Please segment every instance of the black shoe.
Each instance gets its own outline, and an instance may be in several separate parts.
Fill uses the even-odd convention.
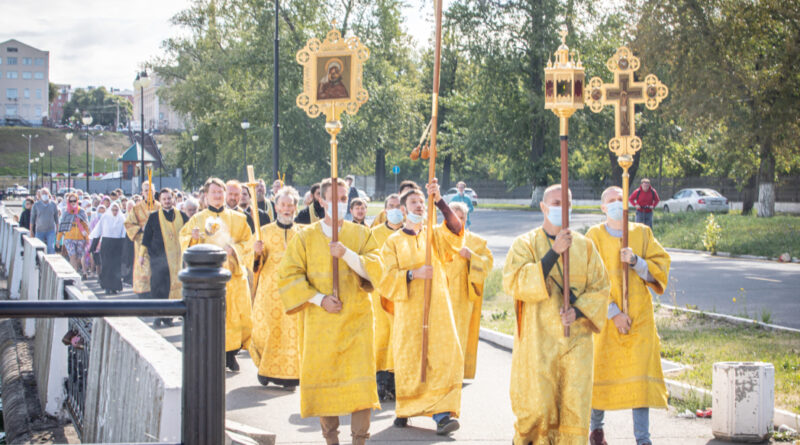
[[[162,318],[161,321],[162,324],[169,327],[173,327],[174,326],[174,322],[172,318]]]
[[[158,318],[156,318],[153,322],[153,328],[159,328],[162,324],[162,319]]]
[[[239,365],[236,359],[236,353],[239,351],[226,351],[226,368],[234,372],[238,372],[240,369]]]
[[[261,385],[266,386],[269,384],[269,379],[266,377],[259,375],[257,375],[257,377],[258,381]]]
[[[447,435],[459,429],[460,425],[457,419],[454,419],[449,416],[446,416],[437,423],[437,428],[436,435]]]
[[[394,426],[396,427],[403,428],[407,426],[408,424],[408,418],[404,418],[396,417],[394,420]]]

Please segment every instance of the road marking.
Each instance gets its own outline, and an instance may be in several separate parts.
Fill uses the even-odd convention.
[[[756,280],[766,281],[770,282],[781,283],[781,281],[779,280],[767,278],[752,276],[744,276],[744,278],[746,278]]]

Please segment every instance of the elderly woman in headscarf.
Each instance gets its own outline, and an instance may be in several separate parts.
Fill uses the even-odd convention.
[[[117,293],[122,290],[121,266],[120,262],[123,245],[126,235],[124,224],[125,219],[118,203],[114,201],[109,208],[103,215],[91,233],[91,238],[100,238],[100,261],[102,265],[100,276],[100,284],[107,294],[112,295]]]
[[[99,275],[101,268],[101,260],[99,250],[100,237],[92,237],[95,228],[101,219],[107,208],[104,204],[99,204],[91,219],[90,226],[90,239],[89,241],[90,245],[87,251],[91,259],[93,271]]]
[[[77,194],[71,193],[67,195],[67,205],[66,210],[62,215],[58,229],[58,238],[63,239],[63,245],[67,252],[71,264],[76,271],[81,270],[81,260],[85,251],[86,243],[88,239],[89,231],[89,221],[86,212],[79,206]],[[82,277],[85,281],[87,269],[83,267]]]

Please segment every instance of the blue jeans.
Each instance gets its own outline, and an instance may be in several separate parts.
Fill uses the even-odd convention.
[[[650,443],[649,424],[649,408],[636,408],[632,410],[634,429],[634,434],[637,444],[637,445],[641,445],[645,443]],[[592,409],[591,412],[591,422],[590,431],[603,428],[604,411]]]
[[[450,412],[441,412],[443,413],[439,413],[432,415],[433,420],[438,424],[438,422],[442,420],[444,418],[450,415]]]
[[[47,247],[47,253],[51,254],[55,253],[55,244],[56,232],[54,231],[41,232],[37,231],[35,234],[35,237],[45,243]]]
[[[636,210],[636,222],[644,224],[648,226],[652,229],[653,219],[653,212],[643,212]]]

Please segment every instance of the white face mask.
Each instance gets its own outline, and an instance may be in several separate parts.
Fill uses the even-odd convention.
[[[50,196],[46,194],[43,194],[41,198],[43,202],[48,203],[50,199]]]
[[[348,206],[346,202],[339,202],[337,208],[338,212],[337,216],[339,220],[343,220],[348,210]],[[330,215],[332,219],[333,212],[332,207],[329,201],[326,205],[326,215]]]

